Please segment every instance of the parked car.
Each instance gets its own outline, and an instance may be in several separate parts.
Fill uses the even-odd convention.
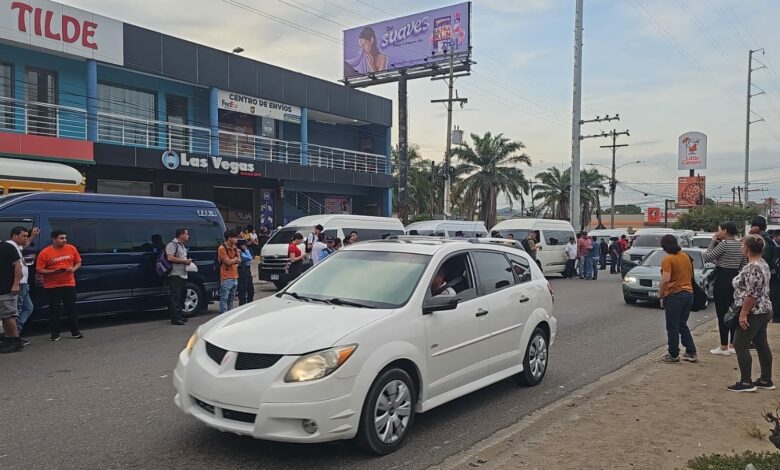
[[[495,231],[500,237],[506,238],[510,233],[517,242],[526,239],[531,230],[539,231],[540,235],[537,245],[538,249],[536,256],[538,265],[545,275],[563,273],[566,263],[565,246],[570,237],[575,237],[574,229],[568,221],[545,219],[509,219],[499,223],[490,230],[492,235]]]
[[[634,304],[638,301],[658,301],[658,295],[661,277],[661,262],[667,254],[661,249],[656,249],[646,256],[639,265],[631,269],[623,279],[622,288],[624,301],[629,304]],[[712,299],[712,274],[715,268],[713,264],[704,262],[704,250],[696,248],[687,248],[682,251],[692,258],[694,267],[694,280],[708,293],[708,298]]]
[[[272,282],[277,289],[282,289],[292,280],[292,276],[287,272],[288,256],[288,245],[296,232],[300,232],[305,237],[313,231],[314,226],[323,225],[325,237],[337,237],[343,240],[347,236],[353,231],[358,231],[359,241],[382,239],[392,235],[401,235],[405,234],[403,225],[398,218],[337,214],[326,214],[302,217],[292,221],[274,233],[261,249],[261,261],[259,267],[259,276],[260,280]]]
[[[286,289],[273,296],[237,308],[200,326],[181,353],[174,373],[175,403],[183,412],[216,429],[266,440],[304,443],[356,438],[361,447],[380,455],[395,451],[409,434],[417,413],[422,413],[495,382],[514,376],[519,382],[532,386],[541,382],[548,368],[549,348],[554,342],[557,328],[550,285],[528,254],[509,247],[467,241],[403,237],[357,244],[336,252],[292,282]]]
[[[77,248],[83,260],[82,268],[76,272],[77,305],[80,316],[164,308],[168,305],[169,291],[166,280],[156,275],[155,264],[160,252],[173,237],[177,228],[189,228],[188,253],[198,267],[198,272],[188,273],[184,311],[187,316],[207,307],[208,302],[218,297],[219,276],[214,267],[216,251],[223,238],[225,227],[219,211],[213,203],[196,200],[75,193],[35,192],[0,196],[0,235],[6,240],[13,226],[40,227],[41,233],[22,254],[30,270],[30,281],[35,279],[35,258],[40,251],[51,243],[50,234],[54,229],[67,231],[68,242]],[[31,292],[35,307],[32,320],[45,318],[48,305],[41,288],[33,282]]]
[[[633,268],[638,265],[649,253],[660,247],[660,240],[664,235],[669,234],[675,235],[681,248],[686,248],[691,247],[691,240],[689,235],[684,231],[679,231],[671,229],[662,229],[640,229],[635,234],[630,248],[623,253],[622,260],[621,275],[624,276]]]
[[[439,236],[453,238],[460,232],[464,238],[470,238],[487,237],[488,233],[484,223],[480,221],[437,220],[428,220],[413,223],[406,226],[405,230],[407,235],[434,236]]]
[[[691,246],[693,247],[705,249],[708,248],[714,234],[715,233],[701,233],[692,237],[691,242]]]

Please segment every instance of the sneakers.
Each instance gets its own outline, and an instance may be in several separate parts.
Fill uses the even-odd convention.
[[[745,384],[741,382],[738,382],[733,385],[727,386],[727,390],[733,392],[754,392],[758,389],[753,383]]]
[[[0,353],[12,353],[21,351],[23,349],[23,345],[18,337],[7,337],[0,346]]]
[[[24,338],[20,337],[20,340],[22,344],[22,346],[27,346],[31,344],[30,341]]]
[[[660,360],[660,362],[665,363],[680,363],[680,356],[674,357],[669,354],[665,354]]]
[[[754,382],[753,381],[753,386],[758,389],[767,390],[774,390],[777,388],[776,387],[771,380],[765,381],[759,379]]]
[[[690,355],[687,353],[685,353],[682,357],[683,360],[689,362],[693,363],[697,363],[699,360],[697,355],[696,354]]]
[[[84,335],[80,332],[78,332],[74,334],[72,332],[71,337],[73,339],[83,339],[84,337]]]
[[[729,346],[728,349],[729,353],[732,355],[736,355],[736,351],[733,346]]]
[[[60,340],[61,338],[62,337],[58,334],[54,335],[51,335],[49,339],[49,341],[55,342]]]
[[[710,350],[710,353],[714,355],[720,355],[729,356],[732,354],[729,349],[724,350],[719,347],[713,348],[715,349]]]
[[[179,319],[175,320],[172,320],[171,323],[172,325],[179,326],[185,325],[185,322]]]

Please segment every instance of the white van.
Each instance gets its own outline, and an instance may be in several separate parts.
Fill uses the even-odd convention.
[[[272,282],[279,290],[288,284],[292,277],[287,273],[288,253],[288,246],[294,235],[299,232],[305,237],[312,233],[316,225],[323,225],[325,237],[337,237],[342,240],[353,231],[358,232],[358,241],[383,239],[390,235],[404,235],[404,226],[398,218],[339,214],[326,214],[302,217],[291,222],[273,234],[263,247],[261,251],[261,260],[259,268],[259,276],[260,280]]]
[[[429,220],[412,223],[406,227],[406,235],[434,236],[441,236],[451,238],[455,238],[460,231],[463,238],[474,238],[487,237],[488,233],[484,222],[478,221],[437,220]]]
[[[510,219],[499,223],[491,229],[491,234],[496,231],[498,236],[505,238],[511,234],[517,242],[526,239],[531,230],[538,231],[540,235],[538,240],[537,263],[545,275],[564,272],[566,260],[564,248],[570,237],[575,237],[575,232],[570,222],[566,221],[547,219],[532,219]]]
[[[628,230],[622,229],[595,229],[588,232],[588,237],[596,237],[599,242],[603,240],[610,244],[611,238],[616,238],[620,239],[624,234],[628,239],[629,235]]]

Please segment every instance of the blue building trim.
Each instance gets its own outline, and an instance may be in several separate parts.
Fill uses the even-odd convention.
[[[301,165],[305,166],[309,165],[308,154],[308,109],[304,107],[301,114],[300,137],[301,149]]]
[[[209,103],[209,125],[211,133],[210,140],[210,155],[219,156],[219,124],[218,120],[219,115],[218,104],[218,90],[215,86],[210,88]]]
[[[97,114],[98,110],[97,93],[98,76],[97,67],[97,62],[91,58],[86,61],[86,69],[87,123],[87,139],[93,142],[97,141],[98,137],[98,129]]]

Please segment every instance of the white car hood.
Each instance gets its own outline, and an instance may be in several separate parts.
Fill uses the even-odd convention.
[[[320,302],[309,303],[292,299],[288,300],[273,296],[238,308],[234,311],[215,318],[205,325],[203,339],[217,346],[231,351],[256,353],[297,355],[334,346],[336,341],[354,331],[389,314],[393,311],[328,305]]]

